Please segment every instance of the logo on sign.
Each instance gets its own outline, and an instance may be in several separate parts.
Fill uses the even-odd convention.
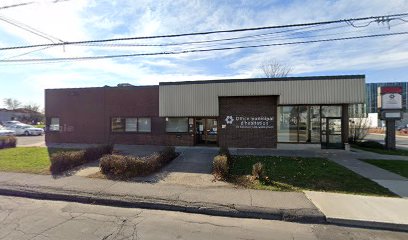
[[[228,124],[232,124],[234,120],[233,116],[227,116],[225,119],[226,123]]]

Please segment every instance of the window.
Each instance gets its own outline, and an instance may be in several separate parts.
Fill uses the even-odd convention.
[[[183,133],[188,132],[188,118],[166,118],[166,132]]]
[[[322,117],[341,117],[341,106],[323,106],[321,107]]]
[[[58,118],[51,118],[50,121],[49,130],[52,131],[60,131],[60,119]]]
[[[138,118],[139,132],[151,132],[151,119],[149,118]]]
[[[112,118],[112,122],[111,127],[112,132],[124,132],[125,130],[125,118],[119,118],[115,117],[117,118]]]
[[[125,130],[127,132],[137,132],[137,118],[126,118],[125,123],[126,121]]]
[[[118,117],[113,117],[111,123],[111,131],[114,132],[131,132],[129,133],[136,132],[151,132],[151,119],[149,118],[138,118],[132,117],[128,118]]]
[[[278,142],[298,142],[303,143],[307,142],[316,143],[320,142],[320,106],[313,105],[309,106],[299,105],[301,106],[278,106],[278,113],[279,121],[277,122],[278,126]]]
[[[298,140],[298,107],[296,106],[282,106],[278,108],[279,112],[278,117],[279,115],[278,128],[278,141],[281,142],[297,142]]]

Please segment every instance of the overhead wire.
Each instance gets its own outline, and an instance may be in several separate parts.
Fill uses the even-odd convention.
[[[271,26],[248,28],[233,29],[227,30],[223,30],[200,32],[184,33],[178,34],[160,35],[150,36],[128,37],[119,38],[101,39],[95,40],[75,41],[71,41],[62,43],[42,44],[26,45],[20,46],[4,47],[0,48],[0,50],[10,50],[28,48],[32,48],[50,46],[62,46],[83,44],[90,43],[100,43],[120,41],[138,40],[145,39],[170,38],[190,36],[199,36],[215,34],[224,33],[231,33],[253,31],[265,30],[270,29],[289,28],[307,26],[320,25],[324,25],[337,23],[341,23],[349,21],[361,21],[365,20],[376,19],[384,17],[397,17],[408,16],[408,13],[403,13],[399,14],[395,14],[383,16],[364,17],[339,20],[316,22],[314,22],[295,24],[279,25]]]
[[[239,46],[218,48],[200,49],[194,49],[177,51],[163,52],[137,53],[128,54],[108,55],[93,56],[73,57],[51,58],[33,58],[29,59],[7,60],[0,60],[0,63],[33,62],[56,62],[61,61],[92,60],[99,59],[120,58],[133,57],[144,56],[167,55],[171,55],[187,53],[207,52],[218,51],[230,50],[237,49],[258,48],[262,47],[279,46],[292,45],[323,42],[339,41],[357,39],[369,38],[391,36],[403,35],[407,35],[408,32],[396,32],[394,33],[377,34],[347,37],[336,38],[301,41],[278,43],[263,44],[255,45]]]

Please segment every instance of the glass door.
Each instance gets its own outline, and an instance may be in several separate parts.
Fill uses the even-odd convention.
[[[205,144],[216,144],[217,142],[217,119],[206,119],[205,124]]]
[[[217,144],[217,119],[209,118],[196,118],[195,120],[196,132],[195,136],[196,140],[196,144],[200,145],[201,144],[206,145]]]
[[[341,148],[343,147],[342,138],[342,124],[341,118],[332,118],[328,117],[330,118],[322,118],[322,136],[321,134],[322,142],[322,146],[326,148]]]

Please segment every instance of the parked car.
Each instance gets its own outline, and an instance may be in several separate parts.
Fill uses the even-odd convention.
[[[3,124],[5,128],[9,128],[13,126],[14,125],[19,124],[23,124],[21,122],[17,121],[12,120],[14,121],[9,121],[3,122]]]
[[[402,128],[398,130],[401,134],[408,134],[408,128]]]
[[[44,132],[44,130],[40,128],[37,128],[31,125],[23,124],[15,124],[8,128],[9,129],[15,131],[15,134],[18,135],[27,135],[25,136],[34,135],[42,135]]]
[[[15,131],[7,129],[0,125],[0,136],[11,136],[15,135]]]

